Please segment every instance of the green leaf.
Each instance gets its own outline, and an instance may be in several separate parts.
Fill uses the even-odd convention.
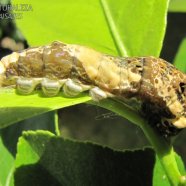
[[[165,31],[166,21],[165,17],[169,0],[143,0],[143,3],[139,0],[135,1],[135,3],[131,3],[131,0],[117,0],[119,1],[111,0],[90,0],[86,1],[82,0],[63,0],[65,1],[55,0],[54,4],[49,0],[42,1],[32,0],[30,3],[34,11],[30,11],[23,13],[23,18],[16,21],[19,26],[31,45],[39,45],[48,43],[54,40],[61,40],[66,42],[83,44],[99,49],[104,52],[112,53],[117,55],[119,53],[126,56],[127,55],[131,56],[135,55],[150,55],[159,56]],[[14,3],[24,3],[24,0],[14,0]]]
[[[57,0],[53,3],[49,0],[42,1],[32,0],[27,3],[32,5],[33,11],[22,12],[23,18],[15,21],[27,39],[30,45],[33,46],[47,44],[55,40],[60,40],[64,42],[71,43],[77,43],[99,49],[104,52],[114,54],[118,54],[112,37],[108,26],[99,0],[75,0]],[[15,0],[11,2],[14,4],[25,4],[25,0]]]
[[[7,149],[4,145],[0,135],[0,186],[13,186],[13,180],[14,164],[14,157],[12,155]]]
[[[11,124],[22,120],[31,117],[47,112],[61,108],[85,102],[91,99],[90,98],[90,97],[85,95],[85,94],[78,97],[70,98],[65,98],[64,95],[60,94],[57,96],[52,98],[46,97],[38,94],[41,92],[35,92],[34,94],[26,96],[19,95],[15,94],[15,90],[9,89],[5,91],[7,92],[5,93],[0,93],[1,104],[0,105],[0,117],[1,115],[0,128],[1,128],[5,127]]]
[[[169,9],[170,12],[184,12],[182,13],[186,12],[186,1],[184,0],[170,0]]]
[[[101,0],[108,23],[114,39],[119,50],[122,55],[137,56],[149,56],[147,55],[159,56],[160,51],[162,46],[162,40],[164,36],[166,23],[166,18],[165,20],[167,10],[168,2],[170,1],[164,0],[153,0],[149,1],[147,0],[143,1],[138,0],[133,3],[129,0],[122,1],[124,0],[117,1],[118,3],[114,0]]]
[[[15,185],[19,186],[26,185],[81,185],[103,186],[106,185],[110,186],[117,185],[138,185],[144,186],[152,185],[152,170],[154,162],[154,152],[150,149],[131,151],[114,151],[106,147],[102,147],[95,144],[73,141],[54,136],[54,135],[48,132],[39,131],[35,132],[30,131],[28,132],[24,132],[18,143],[18,152],[16,160]]]
[[[186,38],[184,39],[183,40],[180,45],[178,51],[174,60],[174,65],[180,70],[184,72],[186,72]]]
[[[170,184],[166,175],[165,171],[162,167],[161,163],[157,157],[156,156],[156,161],[154,169],[153,178],[153,186],[170,186]],[[178,154],[175,153],[175,156],[176,160],[179,170],[182,174],[183,175],[185,175],[186,172],[185,171],[184,164],[181,158]]]
[[[47,130],[55,134],[56,133],[55,128],[55,123],[54,125],[55,119],[54,111],[53,111],[39,115],[36,116],[29,119],[24,120],[16,123],[17,124],[11,125],[9,126],[0,130],[1,138],[5,147],[9,150],[14,157],[16,153],[16,151],[18,139],[22,134],[23,131],[28,130],[36,130],[40,129],[43,130]],[[1,168],[3,168],[2,166]]]
[[[55,133],[54,123],[55,119],[54,116],[54,112],[51,112],[40,115],[39,115],[30,119],[25,120],[17,123],[8,127],[4,128],[0,130],[0,170],[4,170],[0,172],[0,186],[13,186],[13,175],[15,166],[14,165],[14,159],[16,152],[17,145],[18,139],[21,135],[23,130],[34,130],[38,129],[47,130],[52,132]]]

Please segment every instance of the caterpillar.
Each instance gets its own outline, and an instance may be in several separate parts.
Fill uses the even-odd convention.
[[[27,49],[19,52],[15,52],[2,58],[0,62],[0,87],[15,86],[18,92],[25,95],[30,94],[39,86],[46,96],[56,96],[62,88],[66,96],[75,96],[84,91],[88,91],[93,100],[98,101],[109,97],[121,100],[132,108],[137,110],[148,120],[150,124],[156,128],[166,137],[176,135],[181,129],[186,127],[186,91],[185,87],[186,83],[186,75],[178,70],[171,64],[162,59],[153,57],[117,57],[101,53],[90,48],[83,46],[72,44],[66,44],[56,41],[49,45]]]

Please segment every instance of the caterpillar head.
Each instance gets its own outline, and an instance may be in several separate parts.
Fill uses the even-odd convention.
[[[173,111],[176,116],[175,118],[171,120],[171,122],[175,127],[180,128],[185,128],[186,126],[186,81],[183,81],[186,79],[186,75],[184,74],[183,73],[183,77],[184,78],[180,79],[180,84],[179,82],[176,88],[175,86],[175,92],[176,96],[171,99],[175,98],[174,99],[174,100],[175,101],[171,101],[175,103],[171,103],[173,104],[169,106],[171,110],[172,111]]]
[[[182,128],[186,128],[186,91],[185,87],[186,83],[186,75],[177,69],[171,64],[159,58],[149,57],[145,59],[144,64],[143,75],[143,79],[141,85],[140,94],[142,102],[143,102],[142,111],[152,125],[167,133],[169,136],[176,134],[175,130],[179,130]]]

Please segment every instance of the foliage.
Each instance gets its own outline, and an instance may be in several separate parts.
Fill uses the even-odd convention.
[[[15,122],[57,109],[89,101],[90,97],[85,94],[75,98],[65,98],[62,94],[53,98],[46,98],[40,92],[36,92],[32,95],[26,96],[21,96],[9,89],[1,90],[0,97],[1,101],[0,110],[1,122],[0,120],[1,134],[0,148],[1,153],[0,158],[0,166],[6,171],[0,171],[0,185],[4,185],[10,182],[13,186],[13,163],[15,160],[15,173],[14,177],[16,185],[51,185],[124,185],[125,182],[137,185],[158,185],[162,186],[170,184],[177,185],[181,182],[180,177],[184,172],[184,167],[181,159],[175,155],[172,146],[152,130],[140,116],[121,103],[110,100],[103,101],[99,105],[128,118],[141,127],[154,148],[159,159],[156,158],[155,170],[153,170],[155,160],[155,156],[153,151],[149,149],[130,151],[115,151],[102,146],[89,143],[67,140],[60,137],[57,125],[57,119],[53,114],[45,120],[46,114],[32,121],[28,120],[15,124]],[[76,43],[89,46],[106,53],[117,55],[133,56],[138,55],[151,55],[158,56],[161,50],[166,24],[166,17],[168,4],[168,0],[144,0],[143,3],[139,0],[132,4],[130,0],[121,1],[107,0],[79,0],[75,1],[69,0],[55,0],[55,4],[48,0],[41,1],[31,0],[33,11],[23,12],[23,19],[17,20],[17,24],[27,39],[30,45],[41,45],[49,43],[54,40],[60,40],[69,43]],[[34,123],[40,124],[42,121],[50,121],[55,128],[45,127],[53,133],[46,131],[32,131],[24,132],[18,143],[17,152],[15,151],[15,147],[11,147],[10,141],[16,141],[20,133],[28,124],[34,126]],[[18,4],[24,4],[24,0],[14,0],[13,3]],[[12,126],[16,126],[12,132],[11,131]],[[7,161],[6,167],[2,162]],[[8,147],[9,153],[5,147]],[[5,129],[8,125],[12,125]],[[16,132],[19,128],[20,132]]]

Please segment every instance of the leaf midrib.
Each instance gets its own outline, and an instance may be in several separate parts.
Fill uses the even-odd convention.
[[[121,37],[117,28],[115,22],[113,18],[107,1],[105,0],[100,0],[101,5],[103,9],[104,14],[108,25],[108,27],[110,31],[115,44],[118,51],[121,56],[128,56],[127,50],[126,49],[122,41]]]

